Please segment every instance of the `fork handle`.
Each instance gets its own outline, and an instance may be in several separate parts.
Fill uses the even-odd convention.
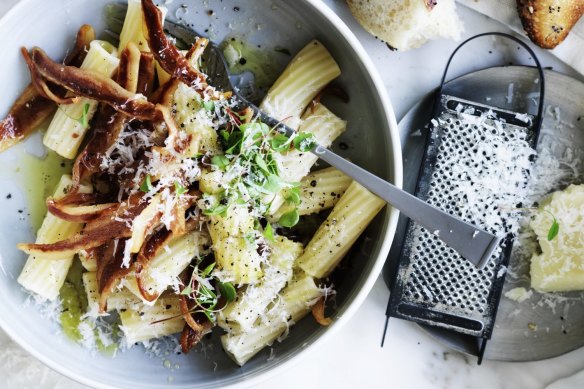
[[[476,227],[429,204],[354,164],[328,149],[318,145],[312,151],[315,155],[343,172],[409,217],[435,235],[441,240],[480,269],[484,267],[491,257],[498,246],[501,238]],[[294,134],[294,130],[262,112],[259,108],[251,105],[251,107],[264,123],[284,131],[288,137]]]

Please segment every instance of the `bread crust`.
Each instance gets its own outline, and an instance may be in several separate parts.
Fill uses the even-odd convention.
[[[459,40],[464,28],[456,12],[455,0],[345,0],[355,19],[370,33],[385,43],[391,48],[399,50],[407,50],[419,47],[429,40],[440,38]]]
[[[540,47],[548,49],[554,48],[564,40],[572,28],[584,13],[584,0],[517,0],[517,9],[523,26],[529,38]]]

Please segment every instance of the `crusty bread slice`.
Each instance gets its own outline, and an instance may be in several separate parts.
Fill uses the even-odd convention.
[[[392,47],[399,50],[406,50],[419,47],[427,41],[436,38],[449,38],[459,40],[463,27],[456,13],[454,0],[347,0],[348,6],[357,20],[366,30]]]
[[[517,9],[524,28],[527,34],[532,41],[542,48],[551,49],[555,47],[564,40],[572,28],[584,13],[584,0],[517,0]]]

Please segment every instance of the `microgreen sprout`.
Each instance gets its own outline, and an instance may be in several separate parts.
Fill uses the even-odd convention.
[[[153,188],[151,181],[151,177],[148,173],[145,178],[140,187],[140,190],[145,193],[149,193]]]
[[[552,223],[549,228],[547,234],[547,241],[551,241],[558,235],[560,227],[559,223],[556,218],[554,214],[547,210],[542,211],[546,213],[552,217]],[[521,208],[514,208],[511,210],[516,211],[529,211],[533,212],[538,210],[538,208],[532,207],[523,207]]]
[[[176,195],[180,196],[187,192],[187,190],[180,182],[176,181],[174,183],[175,191]]]
[[[272,225],[268,222],[267,221],[266,227],[264,227],[263,231],[263,235],[265,239],[271,242],[275,241],[274,240],[274,234]]]
[[[188,283],[183,289],[180,294],[188,297],[195,301],[196,306],[191,311],[191,313],[200,312],[204,314],[211,322],[215,322],[215,313],[218,311],[217,306],[219,303],[219,297],[223,296],[226,302],[234,301],[236,297],[236,290],[232,283],[228,282],[222,282],[212,276],[211,274],[217,263],[213,262],[201,270],[196,266],[193,271],[191,278]],[[218,296],[211,283],[213,281],[219,292]]]
[[[281,226],[290,228],[294,226],[298,223],[299,219],[299,215],[298,211],[295,207],[294,209],[290,211],[283,214],[278,221]]]
[[[82,114],[78,121],[82,126],[83,128],[87,128],[88,126],[88,114],[90,106],[90,104],[89,103],[85,103],[83,106]]]
[[[549,214],[552,218],[553,220],[547,234],[547,241],[551,241],[558,235],[559,231],[559,224],[555,216],[549,211],[545,210],[545,212]]]

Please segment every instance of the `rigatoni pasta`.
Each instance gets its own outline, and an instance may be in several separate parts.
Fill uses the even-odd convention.
[[[316,307],[322,309],[324,299],[333,292],[327,277],[384,203],[345,175],[332,168],[311,172],[318,158],[310,152],[315,142],[327,148],[345,131],[347,123],[319,102],[322,91],[341,71],[335,60],[319,41],[309,42],[292,60],[260,104],[264,111],[298,130],[289,138],[259,120],[248,107],[241,107],[229,91],[218,90],[208,84],[203,61],[198,61],[209,40],[200,37],[187,52],[179,51],[161,29],[164,14],[149,0],[130,0],[117,49],[109,42],[93,41],[81,68],[64,67],[36,48],[26,55],[40,94],[60,105],[43,142],[66,158],[75,158],[72,175],[61,180],[35,244],[18,245],[30,255],[18,282],[43,298],[56,299],[73,260],[81,263],[79,299],[87,302],[82,322],[86,333],[94,319],[118,313],[120,329],[128,345],[179,333],[181,348],[186,353],[214,327],[220,327],[224,349],[240,365],[277,339],[283,338],[292,325]],[[303,217],[332,209],[324,224],[307,234],[297,227]],[[53,84],[67,91],[59,97],[49,89]],[[75,291],[73,280],[66,290]]]
[[[96,111],[97,107],[97,101],[86,98],[81,98],[78,102],[68,105],[60,105],[51,122],[43,139],[45,146],[53,150],[65,158],[72,159],[77,155],[78,149],[82,142],[83,138],[89,127],[89,123]],[[119,61],[117,57],[117,49],[109,42],[96,40],[91,42],[89,50],[86,57],[81,66],[81,69],[87,69],[109,77],[117,68]]]
[[[49,260],[40,255],[30,255],[27,260],[22,271],[17,280],[23,287],[44,299],[55,300],[59,295],[59,291],[63,284],[73,260],[73,255],[65,255],[59,258]],[[72,236],[80,231],[84,226],[80,223],[74,223],[63,220],[52,214],[47,214],[37,234],[36,243],[52,243]],[[63,174],[53,194],[53,199],[58,199],[64,197],[72,182],[71,177]],[[79,189],[83,193],[90,193],[92,188],[84,186]]]

